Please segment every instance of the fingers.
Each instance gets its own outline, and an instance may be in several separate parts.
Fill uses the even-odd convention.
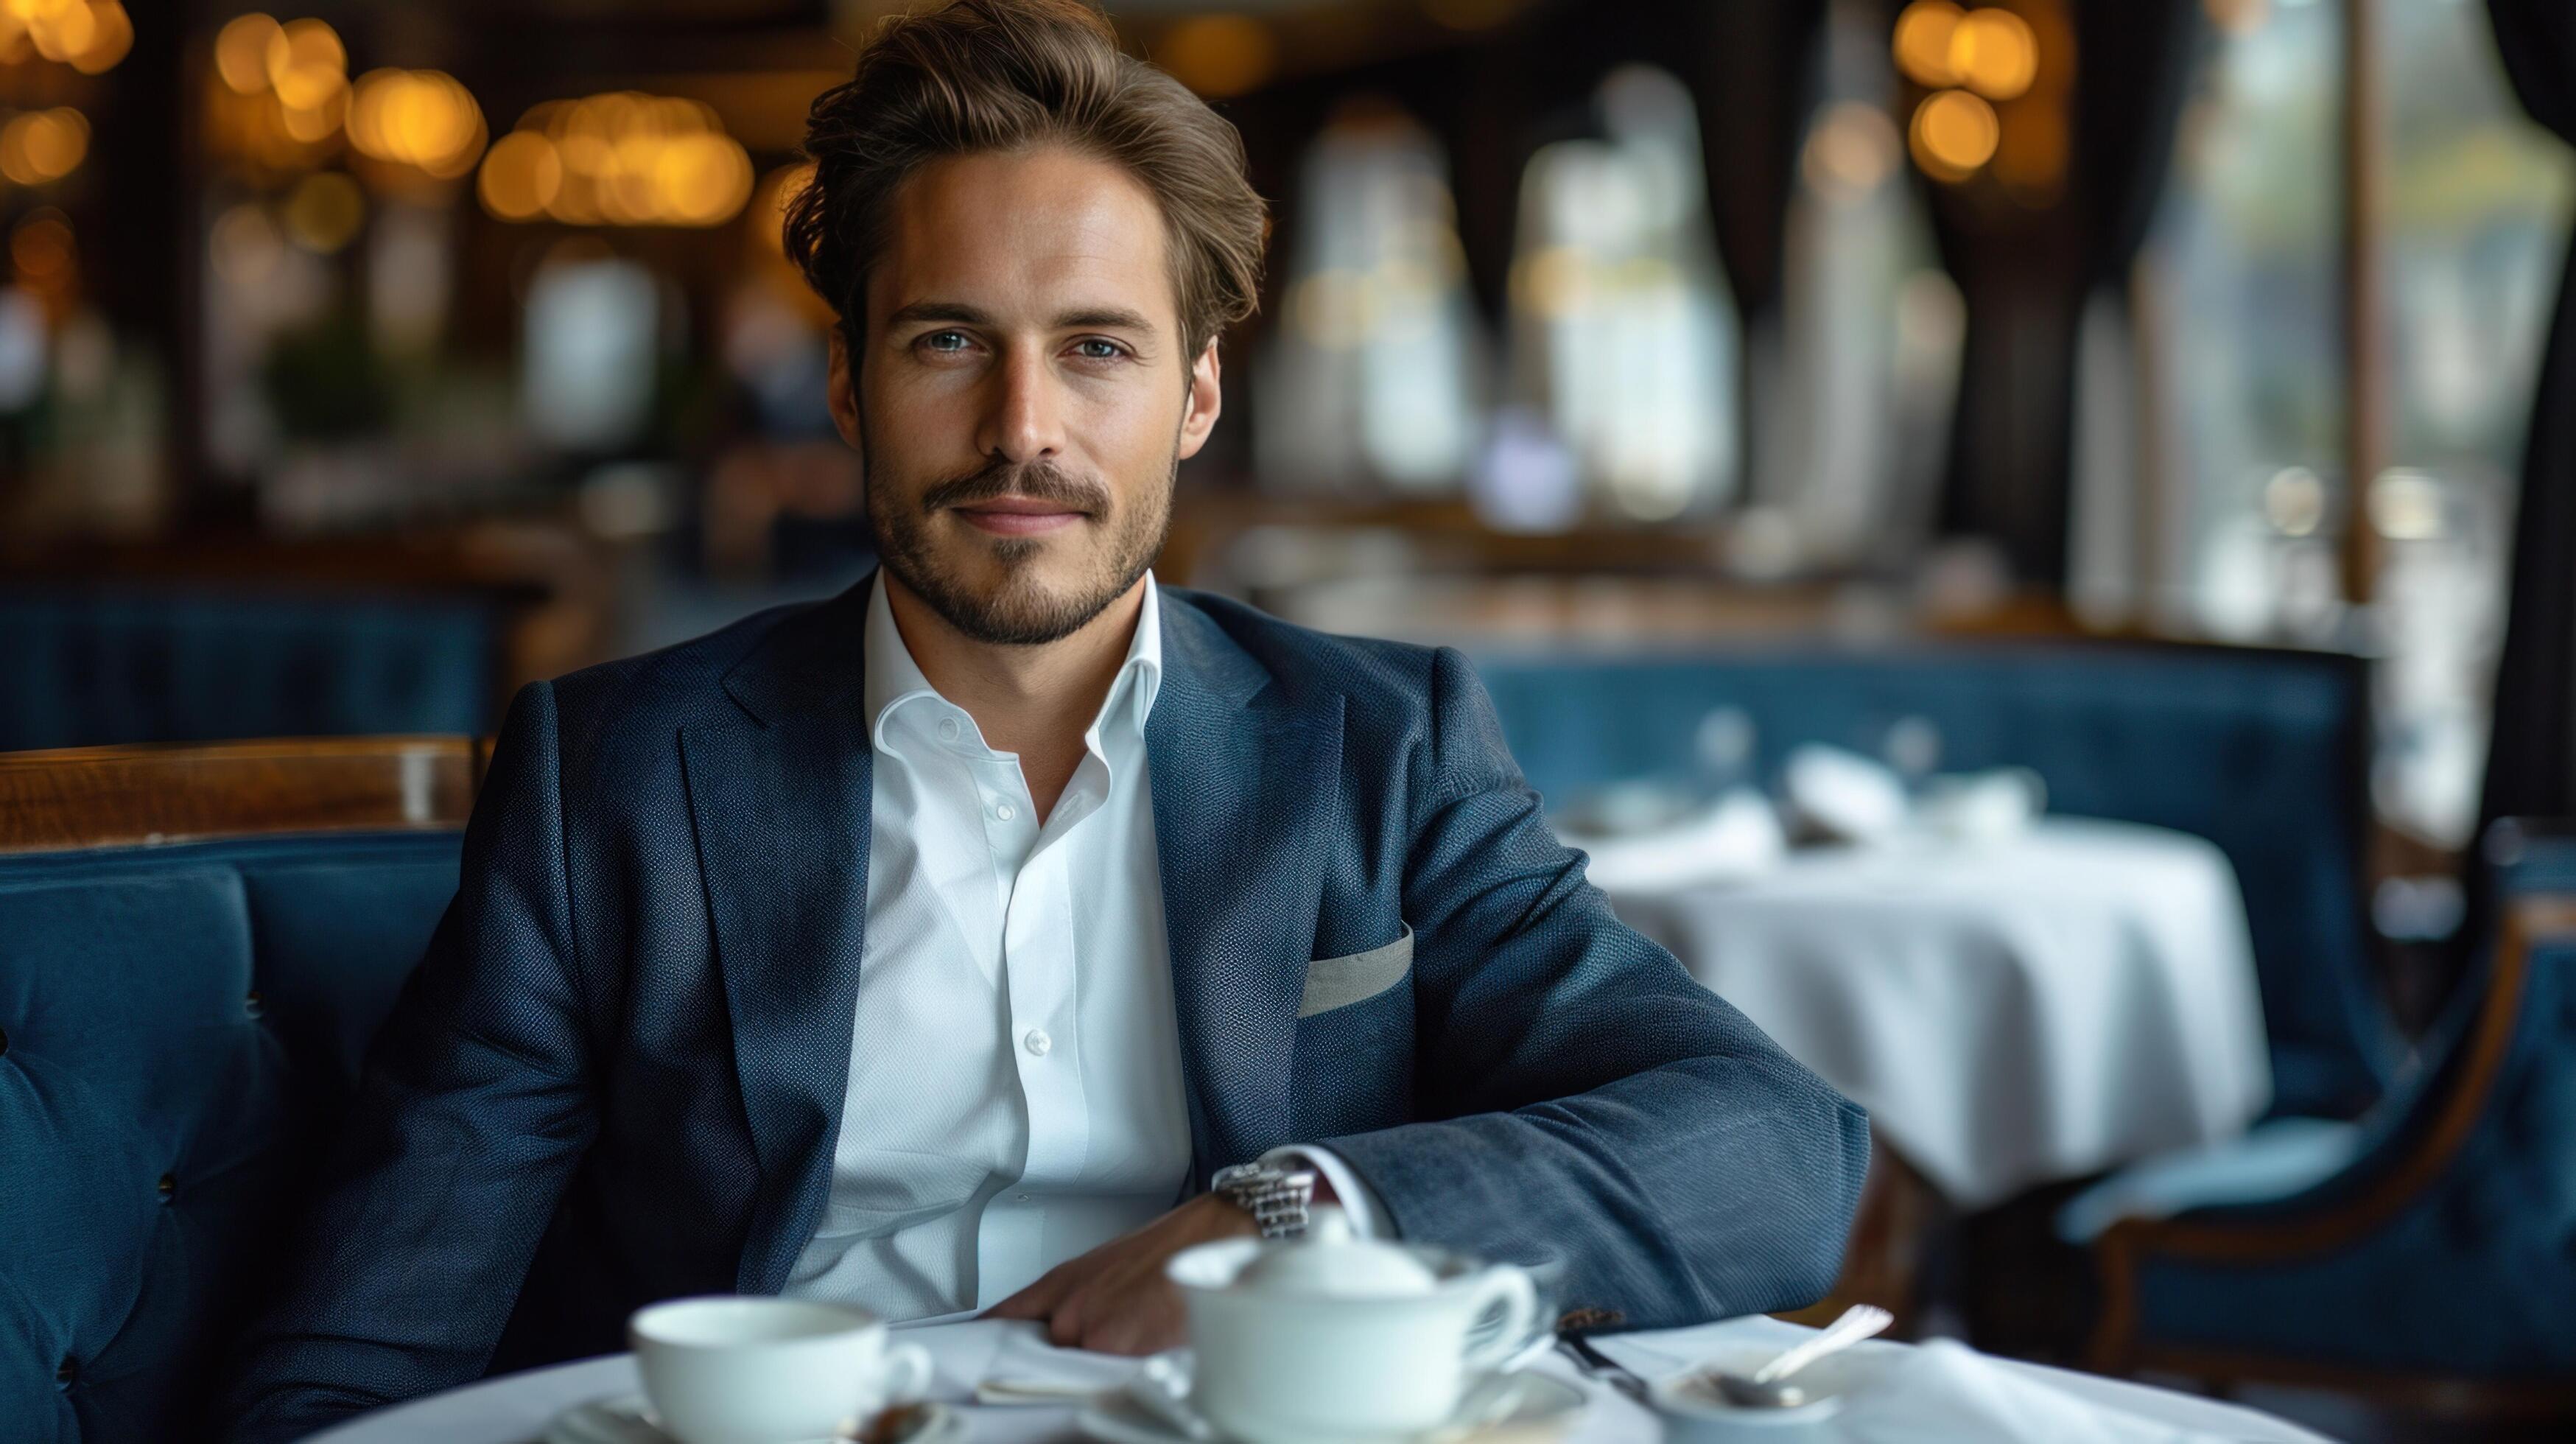
[[[1065,1294],[1071,1291],[1079,1276],[1078,1266],[1084,1261],[1078,1258],[1059,1265],[1034,1282],[987,1311],[987,1316],[1006,1319],[1037,1320],[1049,1318]]]

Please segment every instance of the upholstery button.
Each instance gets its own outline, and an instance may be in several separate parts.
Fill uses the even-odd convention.
[[[162,1202],[167,1203],[174,1199],[176,1186],[175,1175],[166,1173],[160,1177],[156,1186],[158,1195]]]
[[[55,1376],[58,1384],[68,1385],[76,1381],[78,1374],[78,1364],[76,1360],[67,1356],[59,1366]]]
[[[245,1006],[247,1015],[254,1018],[262,1015],[262,995],[255,990],[248,993],[245,1000]]]
[[[1023,1042],[1026,1049],[1033,1056],[1045,1056],[1051,1048],[1051,1038],[1044,1029],[1031,1029],[1024,1036]]]

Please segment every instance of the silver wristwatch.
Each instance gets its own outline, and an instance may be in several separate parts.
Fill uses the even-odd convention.
[[[1210,1180],[1210,1190],[1230,1200],[1252,1215],[1264,1239],[1298,1238],[1306,1231],[1317,1175],[1313,1170],[1283,1168],[1255,1161],[1219,1169]]]

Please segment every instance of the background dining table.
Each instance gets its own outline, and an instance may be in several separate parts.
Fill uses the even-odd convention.
[[[1846,1355],[1851,1379],[1862,1380],[1838,1417],[1795,1435],[1801,1444],[2005,1444],[2017,1438],[2040,1444],[2173,1444],[2201,1440],[2245,1441],[2249,1444],[2325,1444],[2320,1436],[2247,1408],[2131,1383],[1970,1353],[1954,1345],[1919,1347],[1874,1340]],[[589,1401],[635,1394],[641,1387],[632,1355],[620,1354],[502,1376],[377,1411],[316,1436],[312,1444],[534,1444],[561,1413]],[[1029,1444],[1078,1439],[1076,1408],[1065,1406],[985,1406],[968,1403],[976,1384],[1005,1378],[1116,1389],[1135,1366],[1133,1360],[1052,1348],[1036,1324],[978,1319],[904,1331],[930,1351],[936,1367],[932,1396],[963,1411],[974,1444]],[[1656,1380],[1682,1373],[1714,1357],[1782,1349],[1813,1331],[1768,1317],[1754,1316],[1684,1329],[1593,1337],[1594,1346],[1637,1375]],[[1588,1401],[1561,1436],[1566,1444],[1649,1444],[1663,1436],[1652,1412],[1599,1379],[1588,1379],[1561,1353],[1546,1353],[1532,1367],[1578,1384]]]
[[[1700,878],[1667,864],[1657,876],[1594,869],[1620,917],[1670,949],[1695,976],[1871,1114],[1874,1132],[1959,1208],[1977,1209],[2037,1186],[2236,1136],[2270,1104],[2272,1083],[2250,935],[2234,872],[2216,845],[2182,832],[2097,820],[2052,816],[1997,837],[1902,834],[1875,842],[1798,849],[1755,869],[1719,868]]]

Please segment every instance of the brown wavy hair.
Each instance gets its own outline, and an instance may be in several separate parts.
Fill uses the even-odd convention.
[[[1258,304],[1267,208],[1249,182],[1237,130],[1172,77],[1121,51],[1106,17],[1080,0],[955,0],[933,11],[890,16],[860,54],[852,79],[821,94],[810,108],[805,149],[814,174],[785,210],[785,251],[824,300],[836,309],[854,355],[861,347],[867,274],[888,239],[894,197],[919,167],[943,157],[1059,145],[1122,166],[1159,201],[1188,365],[1209,341],[1250,314]]]

